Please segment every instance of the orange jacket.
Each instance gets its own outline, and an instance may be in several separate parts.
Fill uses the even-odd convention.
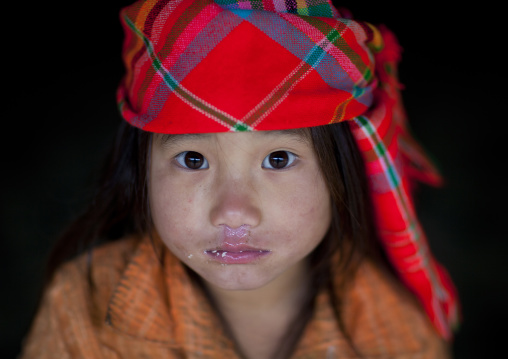
[[[95,286],[90,288],[87,279],[86,254],[62,266],[45,292],[42,304],[24,344],[21,358],[91,358],[238,358],[233,343],[225,334],[218,318],[198,286],[194,285],[179,261],[166,250],[162,266],[148,240],[125,239],[102,246],[93,251],[92,273]],[[360,268],[353,284],[344,299],[344,320],[356,345],[366,358],[433,358],[449,358],[447,346],[437,334],[421,309],[399,285],[371,264],[365,263]],[[297,346],[293,358],[355,358],[337,325],[327,292],[323,291],[317,296],[316,309]]]

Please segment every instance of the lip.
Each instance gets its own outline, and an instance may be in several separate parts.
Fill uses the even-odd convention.
[[[244,264],[255,263],[270,254],[272,251],[250,245],[247,243],[251,240],[250,235],[250,226],[245,224],[233,229],[227,225],[220,225],[220,230],[217,237],[218,246],[204,251],[204,253],[209,259],[222,264]]]
[[[245,244],[238,244],[234,245],[229,243],[225,243],[216,249],[212,249],[204,251],[205,255],[211,259],[220,263],[225,264],[246,264],[253,263],[257,261],[270,254],[271,251],[262,249],[254,248],[249,246]]]

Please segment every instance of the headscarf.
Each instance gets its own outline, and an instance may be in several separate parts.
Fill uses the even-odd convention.
[[[411,194],[413,180],[418,180],[437,185],[442,179],[408,130],[397,75],[397,65],[400,59],[400,47],[394,35],[383,26],[377,28],[368,23],[354,20],[339,11],[327,0],[147,0],[136,2],[122,10],[121,19],[125,33],[123,56],[126,73],[116,93],[121,114],[128,123],[146,131],[168,134],[279,130],[318,126],[348,121],[365,163],[379,236],[386,254],[403,282],[418,298],[436,328],[443,337],[452,338],[451,328],[458,322],[458,302],[455,289],[446,271],[431,254],[425,235],[417,218]]]

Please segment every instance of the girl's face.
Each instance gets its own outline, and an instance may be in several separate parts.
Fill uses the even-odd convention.
[[[150,174],[149,194],[153,221],[161,239],[178,258],[202,277],[207,283],[222,289],[244,290],[261,288],[273,280],[291,276],[305,268],[305,258],[321,241],[329,228],[331,220],[331,204],[330,195],[324,180],[310,139],[301,130],[291,131],[277,131],[164,136],[156,135],[153,141]]]

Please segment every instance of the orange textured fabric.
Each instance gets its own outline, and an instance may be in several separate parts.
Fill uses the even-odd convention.
[[[131,238],[104,245],[94,250],[92,272],[95,285],[92,290],[87,283],[86,255],[63,265],[47,289],[41,306],[23,347],[21,358],[172,358],[239,358],[233,343],[226,335],[218,318],[198,286],[192,282],[182,265],[168,250],[164,251],[162,265],[148,239],[138,240]],[[344,320],[353,340],[365,358],[428,358],[436,359],[449,357],[447,346],[437,333],[415,300],[394,280],[367,261],[360,268],[351,287],[344,298]],[[302,336],[292,358],[355,358],[336,322],[327,292],[323,291],[317,296],[316,309]]]

